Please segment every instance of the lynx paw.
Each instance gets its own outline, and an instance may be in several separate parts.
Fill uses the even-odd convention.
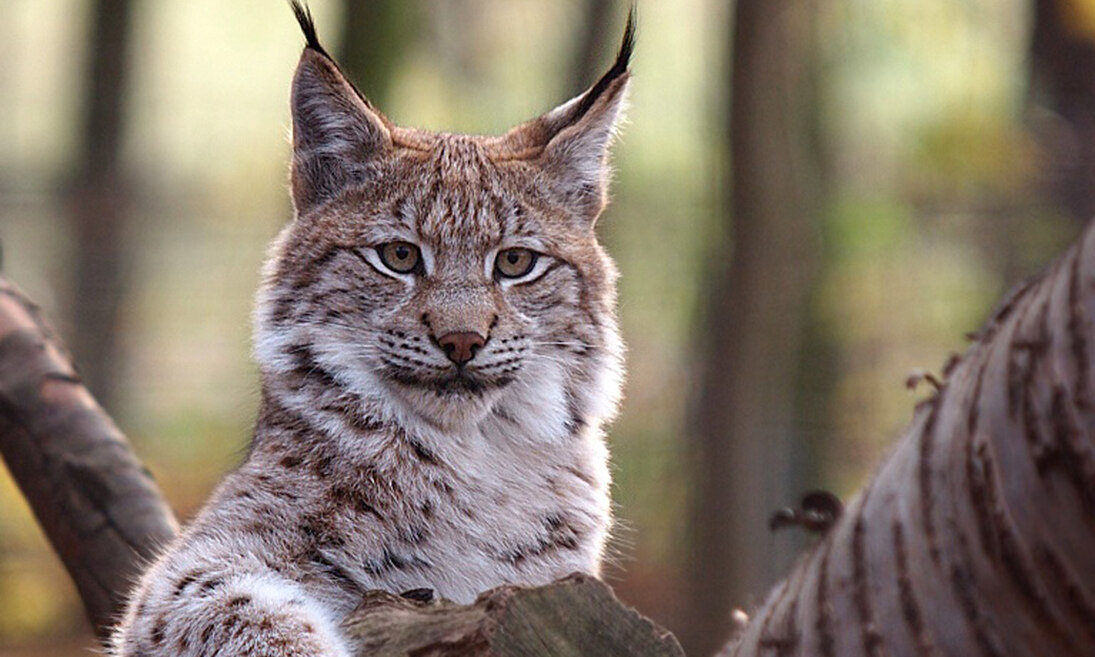
[[[185,576],[172,583],[169,590],[149,592],[120,630],[115,643],[117,657],[138,657],[218,655],[224,657],[350,657],[348,652],[328,611],[305,594],[296,583],[267,575],[240,575],[224,579],[217,577],[196,578]]]

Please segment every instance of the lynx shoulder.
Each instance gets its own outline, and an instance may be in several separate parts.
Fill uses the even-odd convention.
[[[202,511],[138,582],[114,639],[114,655],[348,655],[338,626],[367,588],[397,592],[425,588],[460,603],[501,584],[541,585],[575,571],[597,574],[611,524],[608,465],[601,427],[614,415],[622,380],[622,348],[615,315],[615,269],[593,231],[606,202],[609,146],[625,100],[633,38],[631,20],[613,67],[582,95],[498,137],[425,132],[394,125],[356,89],[321,45],[308,10],[292,3],[307,41],[292,83],[293,150],[290,187],[296,216],[271,247],[254,313],[254,350],[262,376],[262,401],[248,458],[220,485]]]

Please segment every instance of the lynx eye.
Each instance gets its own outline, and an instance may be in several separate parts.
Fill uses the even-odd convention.
[[[384,265],[394,272],[404,274],[414,272],[419,266],[421,259],[421,254],[418,247],[408,242],[390,242],[377,247],[378,254]]]
[[[507,278],[518,278],[529,274],[535,265],[539,256],[536,252],[523,248],[511,248],[498,252],[495,263],[495,269],[498,274]]]

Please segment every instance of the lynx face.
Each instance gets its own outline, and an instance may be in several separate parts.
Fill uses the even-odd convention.
[[[627,85],[626,58],[586,94],[498,138],[432,133],[395,127],[352,87],[323,49],[309,39],[293,84],[294,154],[292,185],[296,217],[276,242],[266,268],[256,316],[257,358],[268,373],[316,373],[362,398],[380,400],[386,414],[405,420],[414,416],[442,429],[470,425],[492,418],[521,423],[532,421],[554,434],[572,424],[601,421],[611,414],[618,396],[621,348],[615,323],[615,268],[596,240],[593,226],[606,201],[607,150]]]

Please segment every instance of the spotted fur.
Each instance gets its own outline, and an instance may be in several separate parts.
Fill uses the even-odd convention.
[[[576,571],[596,574],[610,527],[609,476],[602,427],[614,414],[621,388],[622,349],[615,318],[615,269],[593,234],[606,199],[608,148],[626,93],[633,30],[630,21],[617,63],[589,92],[497,138],[426,132],[394,126],[352,86],[320,44],[308,12],[293,4],[307,40],[292,87],[293,138],[292,193],[296,215],[272,246],[254,311],[255,355],[262,372],[262,402],[249,455],[224,481],[198,516],[143,576],[112,642],[114,655],[348,656],[338,625],[367,589],[423,590],[466,604],[482,591],[507,583],[538,585]],[[514,278],[501,274],[495,260],[509,248],[535,253],[530,271]],[[402,274],[385,261],[384,244],[411,244],[420,255],[413,268]],[[446,336],[478,336],[465,363],[446,353]]]

